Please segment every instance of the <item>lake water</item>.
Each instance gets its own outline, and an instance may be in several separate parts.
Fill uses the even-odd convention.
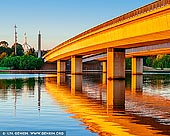
[[[132,89],[132,79],[130,74],[126,74],[125,104],[125,109],[121,110],[113,110],[107,109],[106,102],[106,84],[103,80],[103,75],[100,73],[88,73],[83,75],[82,87],[82,91],[79,91],[73,94],[70,90],[70,75],[68,75],[64,78],[66,82],[58,85],[56,75],[50,74],[0,74],[0,131],[66,131],[67,136],[107,136],[118,135],[122,136],[129,135],[149,136],[156,135],[170,135],[170,74],[155,74],[151,73],[145,74],[140,78],[143,85],[137,90]]]

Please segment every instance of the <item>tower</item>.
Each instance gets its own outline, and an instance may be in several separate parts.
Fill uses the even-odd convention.
[[[17,55],[16,44],[17,46],[17,30],[16,32],[17,26],[15,24],[14,29],[14,44],[15,50],[14,54]]]
[[[39,30],[38,39],[38,58],[41,58],[41,35]]]

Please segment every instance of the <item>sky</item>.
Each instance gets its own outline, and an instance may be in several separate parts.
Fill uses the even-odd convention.
[[[18,39],[18,43],[24,44],[24,33],[27,32],[27,40],[28,44],[35,48],[37,51],[37,44],[38,32],[41,31],[42,41],[42,49],[46,50],[51,49],[63,42],[78,34],[95,26],[105,22],[123,14],[130,11],[150,3],[155,0],[0,0],[0,18],[1,16],[0,25],[0,41],[4,40],[8,42],[10,47],[14,42],[14,26],[16,23],[17,27]]]

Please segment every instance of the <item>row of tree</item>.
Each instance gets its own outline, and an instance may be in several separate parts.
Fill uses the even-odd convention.
[[[148,57],[144,57],[144,62],[143,62],[145,66],[147,66],[155,68],[162,68],[160,69],[166,68],[170,68],[170,55],[165,54],[163,55],[157,55]],[[131,58],[127,58],[126,61],[126,69],[131,69],[131,65],[132,61],[131,63]]]
[[[43,63],[43,60],[41,58],[37,58],[37,52],[35,52],[34,48],[30,48],[27,52],[24,52],[24,50],[21,44],[17,43],[16,46],[16,55],[15,52],[15,47],[13,44],[11,48],[9,46],[8,48],[8,43],[4,41],[1,41],[0,44],[0,67],[8,67],[12,69],[20,69],[29,70],[36,69],[40,69]]]
[[[40,58],[38,58],[34,56],[30,55],[25,55],[21,56],[12,56],[4,57],[0,62],[0,66],[3,67],[9,67],[13,69],[28,70],[40,69],[43,63],[43,60]]]
[[[147,57],[146,61],[146,65],[154,68],[162,68],[160,69],[166,68],[170,68],[170,55],[156,55],[158,56]]]

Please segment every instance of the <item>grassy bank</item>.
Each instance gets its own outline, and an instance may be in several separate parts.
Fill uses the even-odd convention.
[[[10,70],[12,68],[8,67],[0,67],[0,70]]]

